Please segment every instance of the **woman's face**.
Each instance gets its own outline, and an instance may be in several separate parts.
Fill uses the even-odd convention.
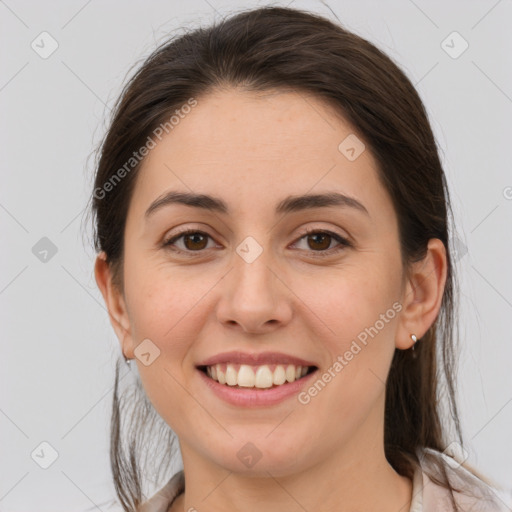
[[[157,411],[178,435],[185,462],[194,459],[233,471],[278,476],[310,468],[321,460],[354,461],[382,447],[385,382],[396,345],[407,342],[400,331],[402,301],[407,292],[403,279],[396,215],[390,198],[378,178],[375,160],[350,127],[320,101],[304,94],[289,93],[261,94],[227,90],[206,96],[149,152],[137,180],[126,223],[124,254],[124,295],[120,299],[123,350],[128,357],[134,357],[146,392]],[[296,382],[270,388],[233,387],[215,382],[198,367],[217,355],[221,363],[234,363],[231,370],[224,364],[218,367],[248,385],[255,370],[262,386],[279,380],[295,357],[317,369]],[[223,201],[225,211],[164,201],[147,213],[150,206],[170,192],[201,194]],[[353,198],[327,206],[305,200],[290,203],[290,198],[334,193]],[[278,352],[274,359],[266,358],[237,374],[241,361],[228,351],[250,356]],[[163,245],[185,229],[196,233],[176,239],[171,247]],[[335,238],[347,239],[348,246]]]

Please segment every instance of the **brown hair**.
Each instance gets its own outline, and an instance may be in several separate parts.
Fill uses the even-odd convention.
[[[396,350],[387,380],[385,418],[385,451],[387,459],[397,472],[411,478],[425,447],[440,451],[453,441],[462,442],[455,397],[454,378],[454,348],[456,344],[455,280],[449,243],[448,218],[453,219],[446,181],[426,111],[412,83],[392,60],[371,43],[321,16],[292,8],[266,7],[241,12],[205,28],[198,28],[166,42],[153,52],[125,86],[115,106],[109,129],[102,143],[92,199],[92,210],[95,217],[95,248],[105,252],[117,285],[122,292],[123,237],[128,208],[140,163],[113,181],[114,175],[170,116],[193,98],[198,99],[217,88],[237,87],[249,91],[287,90],[308,93],[323,101],[352,125],[375,157],[379,167],[379,178],[391,197],[398,218],[403,268],[425,256],[429,238],[439,238],[446,247],[448,264],[446,284],[440,312],[435,322],[412,351]],[[140,436],[149,432],[148,424],[157,417],[139,385],[139,402],[131,397],[130,439],[124,448],[121,430],[121,403],[118,392],[120,365],[117,361],[111,430],[111,464],[118,497],[125,511],[135,511],[142,501],[142,474],[139,459],[144,448]],[[163,442],[155,449],[162,453],[174,446],[171,430],[160,425]],[[444,478],[439,484],[451,489],[448,479]]]

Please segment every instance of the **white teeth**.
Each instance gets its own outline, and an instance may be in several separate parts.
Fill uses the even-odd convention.
[[[255,367],[246,364],[236,365],[231,364],[221,365],[219,364],[206,367],[206,372],[208,376],[222,384],[226,384],[230,386],[237,386],[249,388],[257,388],[264,389],[294,381],[306,375],[308,371],[308,367],[299,365],[276,365],[273,372],[268,364]]]
[[[280,385],[285,383],[286,381],[286,374],[283,366],[281,365],[277,365],[275,370],[274,373],[273,381],[275,385]]]
[[[238,373],[238,377],[237,382],[239,386],[244,387],[255,387],[255,375],[251,367],[247,365],[241,365]]]
[[[288,365],[286,369],[286,380],[291,383],[295,381],[295,367],[292,365]]]
[[[226,383],[231,386],[233,386],[237,385],[237,373],[235,369],[232,365],[227,365],[226,372]]]
[[[259,367],[256,372],[255,381],[255,387],[260,388],[267,388],[272,387],[273,383],[273,374],[268,366],[264,365]]]

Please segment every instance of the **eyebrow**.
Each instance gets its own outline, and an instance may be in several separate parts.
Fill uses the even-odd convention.
[[[316,208],[337,206],[352,208],[369,216],[369,213],[363,204],[354,198],[337,192],[328,192],[326,193],[310,194],[293,196],[289,196],[278,203],[275,210],[276,214],[282,214],[296,212]],[[229,207],[222,199],[208,195],[174,191],[168,191],[154,201],[145,212],[146,219],[161,208],[175,204],[180,204],[219,213],[226,214],[230,213]]]

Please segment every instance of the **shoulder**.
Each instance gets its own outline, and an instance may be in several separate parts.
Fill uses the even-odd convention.
[[[420,454],[422,498],[422,512],[453,511],[453,501],[455,502],[460,512],[510,512],[511,510],[502,500],[497,490],[493,488],[461,465],[452,458],[440,452],[430,449],[425,449]],[[453,496],[451,492],[438,483],[438,479],[443,480],[448,479],[454,489]]]
[[[184,490],[184,472],[182,470],[177,473],[155,494],[138,508],[138,512],[167,512],[170,506],[179,494],[181,494]]]

